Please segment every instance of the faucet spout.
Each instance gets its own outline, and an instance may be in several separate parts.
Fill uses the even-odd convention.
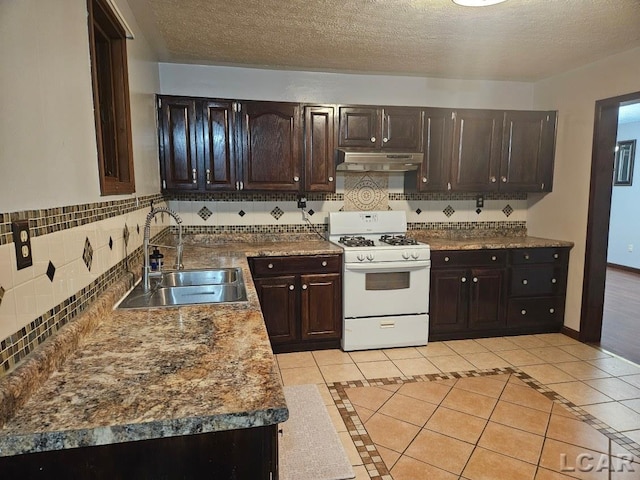
[[[142,274],[143,291],[148,292],[150,289],[150,277],[151,269],[149,259],[150,227],[152,219],[159,213],[166,213],[172,217],[173,217],[178,227],[178,243],[176,247],[176,269],[182,269],[183,265],[182,261],[183,255],[182,221],[182,220],[178,214],[172,210],[166,207],[154,208],[152,207],[146,218],[144,230],[143,243],[143,257],[144,264]]]

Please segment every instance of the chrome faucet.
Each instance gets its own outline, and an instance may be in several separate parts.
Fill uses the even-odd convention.
[[[149,258],[150,236],[150,227],[152,219],[159,213],[166,213],[173,217],[178,226],[179,232],[178,242],[176,247],[176,259],[175,268],[179,270],[183,268],[182,260],[183,250],[182,227],[182,220],[176,212],[166,207],[154,208],[152,207],[146,218],[144,230],[143,245],[144,264],[142,273],[143,291],[148,292],[150,289],[150,277],[157,273],[151,271],[151,268]],[[161,245],[153,245],[156,246],[163,246]]]

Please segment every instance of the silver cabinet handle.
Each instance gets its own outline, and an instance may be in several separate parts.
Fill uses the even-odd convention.
[[[478,278],[476,277],[474,277],[473,280],[474,283],[477,283],[478,282]]]
[[[324,267],[328,266],[327,265],[327,261],[322,261],[321,265]]]
[[[303,290],[307,290],[308,286],[305,284],[303,284],[302,287]]]
[[[299,176],[294,176],[293,179],[294,182],[298,182],[299,180]]]
[[[206,182],[207,184],[211,184],[211,173],[210,169],[206,169]]]
[[[559,254],[558,253],[554,253],[553,257],[554,259],[558,259],[559,258]]]
[[[334,177],[332,176],[331,175],[328,179],[329,182],[333,182],[334,181]]]
[[[294,290],[294,285],[289,285],[289,290]]]
[[[522,282],[523,285],[527,285],[528,284],[528,280],[527,279],[523,279]]]
[[[427,177],[422,177],[422,183],[427,183],[428,180]]]
[[[550,308],[549,311],[549,313],[553,314],[555,311],[555,309],[554,308]]]
[[[450,259],[447,255],[445,258],[444,256],[444,261],[447,262],[451,261],[450,260]]]
[[[495,183],[497,180],[495,176],[491,176],[490,178],[490,182],[493,183]]]
[[[269,269],[272,269],[273,268],[273,264],[271,263],[269,263],[268,266]]]
[[[502,182],[505,183],[507,182],[507,178],[504,176],[502,176],[501,179]]]
[[[521,314],[524,315],[526,315],[527,311],[523,309],[522,311],[521,309]]]
[[[197,171],[194,167],[194,169],[192,169],[192,183],[196,184],[197,182]]]
[[[373,135],[370,139],[371,143],[375,143],[376,141],[376,137],[374,136]]]
[[[492,256],[491,259],[492,261],[496,261],[497,259],[497,257],[496,256]]]
[[[382,141],[384,142],[382,143],[387,143],[388,142],[388,138],[384,137]]]
[[[552,284],[556,284],[557,282],[558,281],[554,278],[552,278],[551,281]]]
[[[462,283],[465,283],[467,281],[466,277],[462,277],[461,280]]]

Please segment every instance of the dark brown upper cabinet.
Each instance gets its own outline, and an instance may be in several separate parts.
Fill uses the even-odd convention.
[[[304,158],[305,170],[305,192],[335,192],[336,180],[335,148],[336,142],[335,108],[331,106],[306,106],[304,110],[305,152]]]
[[[475,192],[494,191],[498,189],[498,180],[502,140],[503,118],[503,112],[486,110],[457,110],[454,114],[454,137],[451,171],[450,190],[454,191]]]
[[[399,151],[421,151],[422,143],[422,112],[420,108],[404,107],[362,107],[340,106],[339,111],[339,147],[351,148],[384,149]]]
[[[240,139],[237,146],[241,149],[242,177],[241,189],[292,192],[301,191],[302,179],[302,117],[300,104],[294,103],[265,102],[250,101],[240,103],[241,130]]]
[[[552,111],[509,111],[504,113],[504,128],[502,140],[502,152],[500,166],[500,191],[514,192],[519,191],[551,191],[552,187],[556,124],[556,113]]]
[[[230,101],[204,100],[201,107],[202,143],[202,151],[203,167],[199,172],[199,180],[205,191],[236,190],[238,178],[238,169],[235,152],[236,119],[234,115],[234,103]]]
[[[201,185],[198,181],[199,160],[197,143],[199,137],[198,129],[196,100],[188,98],[174,97],[160,97],[158,101],[159,121],[159,150],[161,167],[162,185],[163,190],[186,191],[196,191],[201,189]]]

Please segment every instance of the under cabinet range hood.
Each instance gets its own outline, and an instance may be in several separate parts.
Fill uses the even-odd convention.
[[[417,170],[422,163],[424,154],[420,152],[411,153],[403,152],[369,151],[358,151],[347,149],[337,149],[337,165],[336,167],[338,171],[373,171],[396,172],[403,172]]]

